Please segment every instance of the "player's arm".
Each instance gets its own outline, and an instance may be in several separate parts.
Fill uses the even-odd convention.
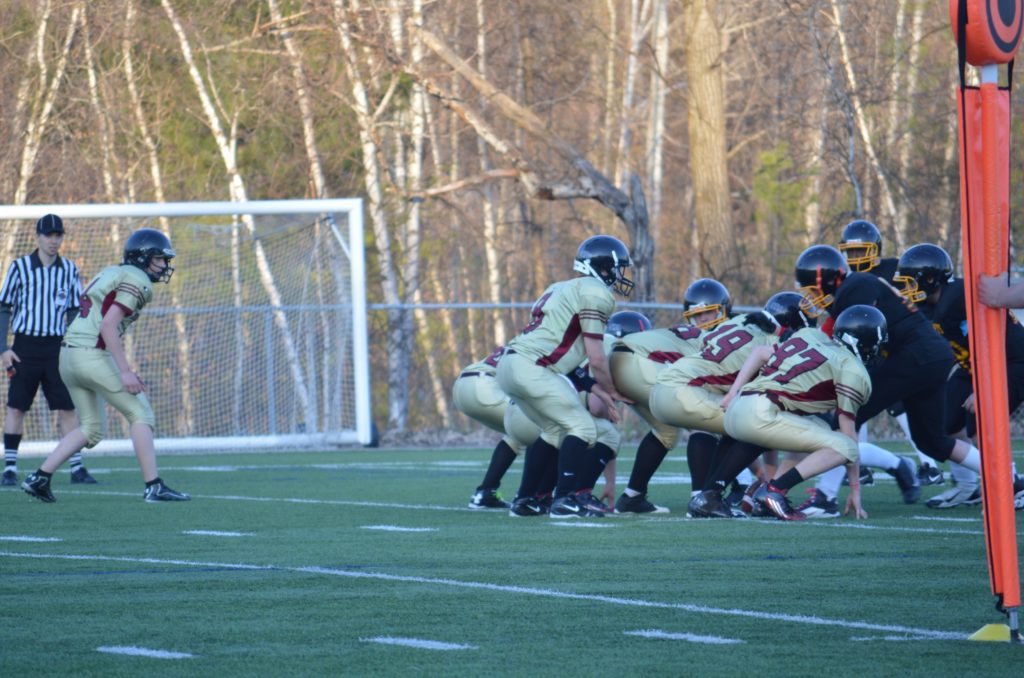
[[[125,388],[129,393],[136,394],[145,391],[145,386],[141,380],[128,363],[121,338],[118,329],[125,316],[125,309],[116,303],[109,307],[103,317],[100,328],[100,335],[104,342],[106,348],[110,353],[118,369]]]
[[[728,406],[746,384],[760,371],[763,366],[771,357],[774,351],[774,346],[762,345],[753,349],[741,368],[732,386],[721,402],[721,409],[726,410]]]
[[[978,284],[979,300],[985,305],[996,308],[1019,308],[1024,307],[1024,279],[1010,286],[1007,280],[1007,276],[1005,273],[999,276],[980,275]]]
[[[611,377],[607,357],[604,351],[603,336],[598,337],[584,336],[584,346],[589,363],[591,374],[604,391],[614,400],[629,403],[633,402],[618,392]]]
[[[846,465],[847,470],[850,492],[847,498],[844,515],[849,514],[852,508],[857,519],[869,517],[861,504],[860,470],[859,462],[852,462]],[[859,440],[856,429],[854,418],[845,412],[839,412],[838,417],[838,425],[840,432],[846,435],[856,444]]]

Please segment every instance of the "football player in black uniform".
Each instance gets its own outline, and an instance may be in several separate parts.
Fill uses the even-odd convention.
[[[856,422],[858,427],[895,403],[902,401],[907,414],[912,439],[918,448],[938,462],[952,459],[975,471],[980,470],[980,452],[973,445],[946,434],[942,421],[934,415],[944,410],[945,378],[954,365],[954,356],[948,344],[913,303],[901,296],[891,285],[874,275],[850,271],[845,259],[840,251],[827,245],[816,245],[805,250],[796,261],[796,277],[804,296],[804,308],[810,313],[819,315],[827,312],[833,319],[850,306],[861,304],[875,306],[886,318],[889,335],[887,358],[871,368],[872,392],[870,398],[858,412]],[[826,322],[827,332],[832,322]]]
[[[954,278],[952,261],[945,250],[935,244],[923,243],[910,248],[900,257],[896,283],[904,296],[919,307],[949,344],[956,360],[956,366],[950,374],[945,387],[945,432],[951,435],[966,435],[977,444],[964,280]],[[1024,400],[1024,329],[1011,314],[1006,325],[1006,352],[1009,408],[1011,415]],[[929,508],[950,508],[955,506],[981,503],[977,473],[952,465],[956,486],[930,499],[926,504]],[[1014,476],[1015,509],[1024,508],[1024,478]]]
[[[870,221],[859,219],[850,222],[844,227],[838,249],[844,254],[851,271],[872,273],[891,284],[897,271],[899,259],[894,257],[882,258],[883,240],[879,229]],[[915,448],[919,466],[917,470],[919,484],[943,484],[943,473],[930,458]],[[905,412],[901,404],[897,404],[887,410],[896,419],[908,440],[913,447]],[[862,484],[873,484],[869,466],[861,464]],[[862,428],[859,435],[862,443],[867,443],[866,429]]]

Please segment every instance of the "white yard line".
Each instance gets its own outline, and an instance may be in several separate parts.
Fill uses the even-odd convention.
[[[438,528],[420,528],[404,527],[393,525],[365,525],[360,527],[360,529],[375,530],[393,532],[407,532],[411,533],[432,532],[437,532]]]
[[[182,532],[182,534],[190,535],[205,536],[232,537],[254,536],[255,533],[247,532],[217,531],[209,530],[187,530]]]
[[[53,537],[44,537],[22,536],[6,536],[0,535],[0,541],[15,542],[33,542],[37,543],[48,542],[60,542],[64,539]]]
[[[573,593],[549,589],[440,578],[396,575],[379,572],[354,571],[316,566],[297,567],[194,561],[186,560],[69,554],[40,554],[0,551],[0,558],[18,558],[48,560],[69,560],[81,562],[114,562],[182,566],[204,568],[260,570],[322,575],[349,579],[435,585],[441,587],[481,590],[500,593],[565,600],[574,600],[628,607],[672,610],[683,612],[729,617],[740,617],[808,626],[833,627],[891,634],[901,634],[930,639],[966,640],[964,633],[849,620],[731,608],[722,608],[686,603],[677,603],[602,595]]]
[[[194,657],[191,653],[175,652],[128,646],[102,646],[97,648],[98,652],[105,653],[163,659],[185,659]]]
[[[649,629],[647,630],[625,631],[624,635],[655,639],[676,640],[681,640],[689,642],[705,644],[741,644],[746,642],[738,639],[699,635],[688,633],[668,632],[659,630]]]
[[[393,637],[373,637],[371,638],[360,638],[360,642],[366,642],[390,645],[395,645],[420,649],[437,650],[465,650],[478,649],[477,646],[411,638]]]

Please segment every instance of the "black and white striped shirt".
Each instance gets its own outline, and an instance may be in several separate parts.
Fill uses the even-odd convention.
[[[0,304],[13,306],[12,333],[39,337],[64,335],[66,330],[66,313],[68,309],[79,308],[82,289],[78,269],[72,261],[58,256],[50,266],[44,266],[36,249],[32,254],[17,258],[9,268],[0,292]]]

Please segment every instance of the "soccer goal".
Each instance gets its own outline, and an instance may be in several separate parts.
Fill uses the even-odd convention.
[[[204,450],[258,448],[302,448],[371,442],[371,426],[362,204],[358,199],[0,206],[0,263],[5,273],[11,260],[35,249],[35,221],[47,212],[62,216],[67,231],[61,253],[80,267],[83,288],[103,267],[120,263],[125,239],[139,227],[157,228],[169,235],[176,250],[175,271],[169,285],[155,285],[155,297],[126,337],[126,351],[146,385],[156,416],[158,449]],[[24,451],[49,451],[59,435],[41,393],[26,420]],[[117,411],[107,407],[107,434],[97,451],[131,450],[126,424]]]

